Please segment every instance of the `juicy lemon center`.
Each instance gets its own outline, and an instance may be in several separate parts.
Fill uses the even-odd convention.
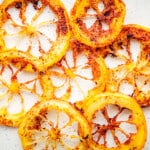
[[[19,93],[19,88],[20,86],[18,82],[17,81],[13,81],[9,86],[9,89],[11,93]]]
[[[76,77],[74,73],[74,69],[66,69],[65,72],[68,77],[69,75],[69,78],[75,78]]]
[[[27,26],[23,26],[21,32],[20,30],[19,34],[28,35],[32,35],[36,33],[36,27],[35,27],[31,25],[25,25]]]
[[[35,33],[36,32],[36,28],[31,25],[30,25],[26,27],[26,31],[28,35],[29,34],[30,35]]]
[[[60,133],[59,129],[55,128],[52,128],[49,132],[49,137],[52,137],[50,138],[54,140],[59,139],[60,135],[59,133]]]

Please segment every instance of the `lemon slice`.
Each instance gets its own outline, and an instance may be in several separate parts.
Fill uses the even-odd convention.
[[[143,148],[146,141],[147,136],[147,132],[146,121],[143,113],[142,110],[135,100],[128,96],[118,93],[105,93],[101,94],[98,94],[94,96],[90,97],[86,99],[85,111],[84,113],[90,123],[92,130],[92,140],[90,143],[91,148],[94,150],[104,149],[107,150],[124,150],[135,149],[139,150]]]
[[[120,0],[94,0],[96,1],[90,0],[76,0],[76,2],[74,5],[73,9],[71,10],[70,21],[72,28],[73,36],[79,41],[92,47],[102,47],[107,45],[111,43],[118,35],[121,30],[125,14],[125,7],[124,3]]]
[[[133,97],[134,97],[141,106],[149,106],[150,104],[150,53],[149,48],[150,50],[150,30],[144,27],[136,25],[128,25],[124,26],[120,34],[116,40],[115,41],[115,42],[110,45],[105,49],[101,50],[102,54],[105,59],[105,62],[109,70],[110,74],[110,79],[108,80],[107,89],[109,91],[117,91]]]
[[[74,107],[67,102],[59,100],[47,100],[47,101],[36,104],[27,114],[19,128],[19,135],[23,145],[24,150],[32,150],[47,149],[64,150],[68,149],[69,150],[74,149],[74,150],[78,149],[82,150],[83,149],[88,149],[87,143],[86,143],[90,138],[89,134],[90,132],[90,128],[87,121],[86,120]]]
[[[82,100],[86,97],[92,94],[94,94],[98,92],[102,92],[104,90],[106,81],[107,81],[107,76],[108,76],[106,67],[104,61],[101,56],[97,53],[95,49],[92,49],[92,48],[82,44],[76,40],[72,40],[70,44],[70,47],[61,61],[57,63],[52,67],[48,69],[47,74],[48,75],[52,82],[53,87],[54,97],[61,99],[62,98],[67,101],[71,103],[75,103],[80,102],[82,103]]]
[[[62,3],[58,0],[53,1],[53,0],[26,1],[16,0],[5,0],[0,6],[1,11],[0,14],[0,26],[1,30],[0,34],[1,40],[0,44],[1,48],[1,51],[5,51],[7,53],[1,54],[7,57],[7,59],[15,59],[17,58],[28,62],[32,64],[41,71],[48,67],[60,60],[65,53],[69,44],[70,34],[68,22],[68,17],[65,9]]]
[[[0,124],[10,126],[16,127],[19,126],[20,122],[22,122],[23,117],[26,113],[33,105],[41,100],[45,90],[47,92],[45,84],[45,78],[37,72],[28,72],[24,70],[25,65],[19,68],[10,63],[5,61],[6,62],[1,63],[0,66]]]

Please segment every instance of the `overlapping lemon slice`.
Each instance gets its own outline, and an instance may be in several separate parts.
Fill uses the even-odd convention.
[[[0,44],[1,50],[6,52],[1,55],[5,55],[8,58],[18,58],[33,64],[37,69],[42,70],[52,65],[56,62],[60,60],[65,53],[69,43],[70,34],[68,22],[68,17],[65,9],[62,3],[58,0],[52,1],[54,0],[24,0],[26,1],[18,0],[5,0],[0,6],[0,30],[1,28],[0,34],[1,40]]]
[[[85,44],[86,44],[93,47],[101,47],[105,46],[109,44],[116,38],[120,31],[122,26],[125,14],[125,7],[124,3],[120,0],[76,0],[76,2],[71,12],[70,21],[72,27],[73,35],[74,37]]]
[[[20,122],[22,122],[22,118],[29,109],[36,103],[41,100],[41,96],[44,95],[44,88],[46,91],[45,80],[43,76],[43,82],[40,74],[36,72],[26,72],[24,69],[25,66],[23,64],[21,68],[16,67],[10,63],[5,61],[5,63],[3,60],[3,64],[1,61],[0,66],[0,123],[1,125],[14,126],[19,126]]]
[[[90,123],[91,121],[92,133],[92,139],[94,139],[90,142],[90,146],[91,146],[93,150],[126,150],[132,149],[141,150],[143,147],[145,143],[147,136],[147,131],[145,118],[143,113],[140,107],[136,102],[135,100],[128,96],[122,94],[116,93],[101,93],[103,94],[98,94],[89,98],[86,99],[86,104],[84,113],[87,118]]]
[[[121,32],[116,41],[107,47],[105,53],[103,50],[103,55],[105,59],[106,64],[110,71],[110,79],[107,85],[107,90],[112,91],[117,91],[131,96],[134,97],[141,106],[149,106],[150,104],[150,30],[140,26],[136,25],[126,25],[128,26],[124,26]]]
[[[19,135],[21,139],[23,146],[24,150],[37,150],[41,149],[56,150],[78,150],[89,149],[87,140],[90,139],[90,128],[86,119],[71,105],[67,102],[54,99],[56,100],[47,100],[47,101],[36,104],[27,114],[19,128]]]
[[[72,40],[70,44],[70,47],[66,54],[61,61],[56,64],[48,70],[47,74],[51,80],[52,82],[53,87],[54,97],[58,98],[62,99],[61,98],[65,99],[71,103],[75,103],[81,101],[87,96],[97,91],[100,92],[104,91],[106,81],[108,76],[106,67],[104,61],[100,55],[96,52],[96,50],[84,45],[79,42]]]

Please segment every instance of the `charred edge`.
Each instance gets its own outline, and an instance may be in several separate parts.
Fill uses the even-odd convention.
[[[40,75],[44,75],[46,73],[42,71],[39,72]]]
[[[99,23],[101,24],[102,19],[103,21],[102,17],[97,15],[98,16],[96,16]]]
[[[61,33],[62,35],[66,35],[68,31],[68,28],[65,15],[64,13],[64,9],[60,7],[59,9],[58,7],[58,16],[60,16],[61,17],[59,21],[58,22],[58,26],[57,30],[58,32],[56,33]]]
[[[23,60],[26,58],[22,57],[20,58],[14,58],[10,61],[14,64],[20,63],[19,64],[21,65],[20,68],[21,66],[20,70],[23,70],[26,66],[30,64],[31,65],[33,70],[36,72],[37,70],[35,66],[33,65],[35,64],[29,63],[30,62]],[[8,59],[9,59],[9,58],[8,57]]]
[[[83,23],[81,19],[80,18],[76,18],[75,22],[80,28],[83,24]]]
[[[22,2],[16,2],[15,4],[15,8],[20,9],[22,6]]]
[[[82,19],[78,18],[76,19],[76,23],[80,25],[81,24],[81,20]]]
[[[78,52],[81,48],[81,43],[77,42],[79,41],[74,41],[72,44],[72,49],[76,49]]]
[[[40,129],[42,118],[38,116],[36,116],[34,122],[33,128],[38,130],[39,129]]]
[[[118,46],[122,47],[123,43],[121,40],[119,41],[118,42]]]
[[[6,125],[13,126],[14,124],[12,120],[3,119],[6,118],[6,115],[0,115],[0,119],[1,117],[0,122],[1,124]]]
[[[82,114],[84,113],[84,110],[82,108],[78,108],[77,103],[71,104],[73,103],[69,103],[70,105],[74,105],[72,106],[76,109]]]
[[[39,0],[27,0],[32,3],[33,3],[33,6],[36,10],[37,8],[37,7]]]
[[[106,11],[104,14],[105,17],[108,17],[110,15],[110,11]]]
[[[96,47],[95,51],[98,52],[102,51],[102,49],[98,47]],[[104,48],[106,48],[105,46]]]
[[[128,33],[127,35],[127,39],[129,39],[133,37],[133,34]]]
[[[109,45],[110,50],[113,51],[114,49],[113,45],[111,45],[113,44]]]
[[[46,118],[46,117],[48,110],[47,108],[43,108],[39,113],[40,115]]]
[[[110,54],[112,58],[117,57],[114,53],[112,53]]]
[[[88,134],[84,137],[83,138],[84,140],[88,139],[89,135]]]
[[[149,52],[146,56],[147,59],[150,59],[150,54]]]
[[[86,50],[90,50],[91,51],[92,50],[91,47],[88,46],[84,44],[79,41],[73,41],[71,44],[72,49],[73,49],[77,52],[78,52],[82,51],[86,49]]]

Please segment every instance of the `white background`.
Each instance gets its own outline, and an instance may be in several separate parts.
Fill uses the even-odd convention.
[[[150,0],[124,0],[124,1],[126,5],[126,15],[124,24],[130,24],[128,23],[144,25],[145,26],[150,27]],[[17,129],[13,128],[0,126],[0,150],[22,150],[22,147],[17,133]],[[148,128],[148,137],[147,142],[145,146],[144,150],[150,150],[150,113],[150,107],[148,107],[143,109],[144,112],[146,117]],[[72,6],[75,0],[62,0],[64,3],[68,11],[70,11],[70,9]],[[2,0],[0,0],[1,3]]]

